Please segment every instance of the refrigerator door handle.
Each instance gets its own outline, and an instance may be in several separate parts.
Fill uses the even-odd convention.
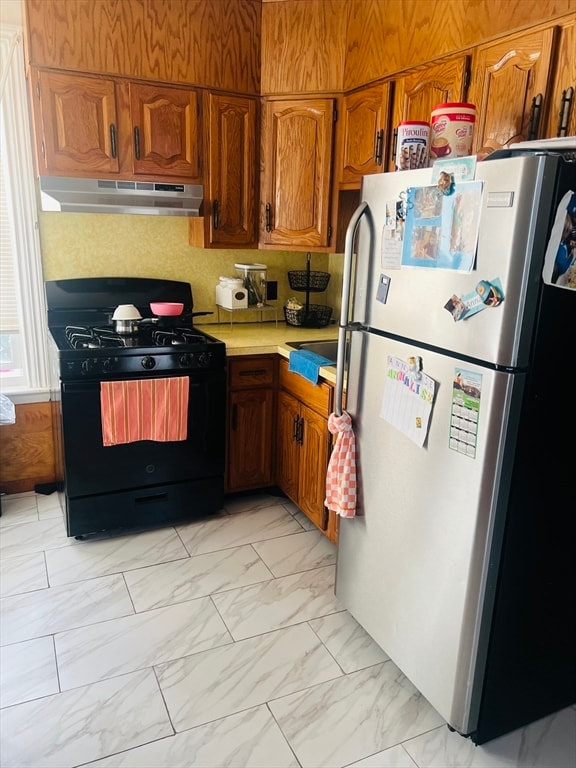
[[[362,217],[368,210],[368,204],[363,200],[352,215],[346,231],[344,255],[342,291],[341,313],[338,336],[337,368],[336,375],[334,411],[338,417],[342,414],[343,406],[343,395],[346,337],[346,333],[349,328],[350,297],[352,276],[354,242],[357,228]]]

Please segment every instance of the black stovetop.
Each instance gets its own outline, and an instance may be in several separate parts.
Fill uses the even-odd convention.
[[[47,282],[48,324],[58,360],[59,373],[62,380],[89,380],[184,374],[197,371],[225,370],[225,344],[194,327],[192,293],[188,283],[140,278],[86,278],[80,279]],[[116,305],[134,303],[142,316],[135,334],[118,333],[111,318]],[[180,301],[184,306],[183,314],[176,317],[153,317],[149,307],[150,301]]]

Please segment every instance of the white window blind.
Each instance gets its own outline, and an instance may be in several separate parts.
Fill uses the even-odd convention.
[[[29,119],[27,103],[21,28],[2,25],[0,31],[0,292],[0,388],[6,394],[45,394],[48,387],[48,370],[46,348],[46,314],[39,238],[37,228],[37,214]]]

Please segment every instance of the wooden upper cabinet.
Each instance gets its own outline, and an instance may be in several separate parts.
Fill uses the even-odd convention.
[[[334,99],[304,99],[303,100],[269,101],[265,104],[263,112],[261,161],[263,165],[262,175],[260,244],[264,246],[289,246],[301,250],[326,247],[330,244],[329,220],[334,114]]]
[[[432,109],[438,104],[449,102],[461,102],[466,100],[466,94],[469,77],[469,56],[462,56],[411,69],[396,81],[393,108],[393,123],[395,130],[399,123],[405,121],[430,121]],[[389,170],[395,170],[396,130],[392,134],[392,144],[390,153]]]
[[[252,94],[260,93],[260,62],[261,0],[96,0],[24,0],[23,4],[26,27],[27,56],[30,64],[39,67],[81,72],[96,72],[112,76],[123,76],[132,80],[168,82],[183,86],[193,85]]]
[[[256,210],[257,134],[256,130],[257,102],[255,98],[214,94],[209,94],[209,129],[208,133],[209,149],[209,173],[206,215],[209,220],[209,241],[212,246],[241,245],[250,245],[256,242]]]
[[[346,95],[343,100],[342,116],[339,122],[340,142],[338,180],[342,187],[359,187],[362,175],[379,173],[386,169],[386,153],[389,142],[389,126],[390,86],[388,82],[359,90]]]
[[[35,72],[32,76],[32,96],[36,124],[37,152],[39,169],[42,174],[55,175],[82,173],[86,171],[110,173],[118,173],[119,167],[117,137],[117,117],[115,83],[109,79],[71,75],[52,72]]]
[[[124,80],[32,69],[30,76],[37,149],[38,172],[42,175],[61,175],[126,179],[142,176],[152,180],[165,180],[193,183],[200,179],[201,169],[200,157],[201,141],[199,126],[197,90],[133,83]]]
[[[548,84],[551,68],[552,54],[556,29],[551,27],[540,31],[510,37],[493,44],[479,47],[475,53],[470,98],[477,108],[477,118],[474,135],[474,152],[482,156],[513,143],[543,137],[543,117],[547,112]]]
[[[191,180],[197,180],[200,174],[199,109],[198,95],[195,90],[153,85],[131,83],[130,88],[130,97],[134,155],[133,168],[135,174],[187,177]]]
[[[548,101],[548,112],[542,135],[547,138],[576,135],[576,18],[559,29],[556,51],[557,51],[553,83]]]

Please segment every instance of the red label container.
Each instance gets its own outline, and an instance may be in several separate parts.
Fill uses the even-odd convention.
[[[432,162],[438,158],[451,158],[471,155],[473,134],[476,117],[476,108],[474,104],[468,103],[443,103],[435,106],[431,114],[431,127],[430,158]]]

